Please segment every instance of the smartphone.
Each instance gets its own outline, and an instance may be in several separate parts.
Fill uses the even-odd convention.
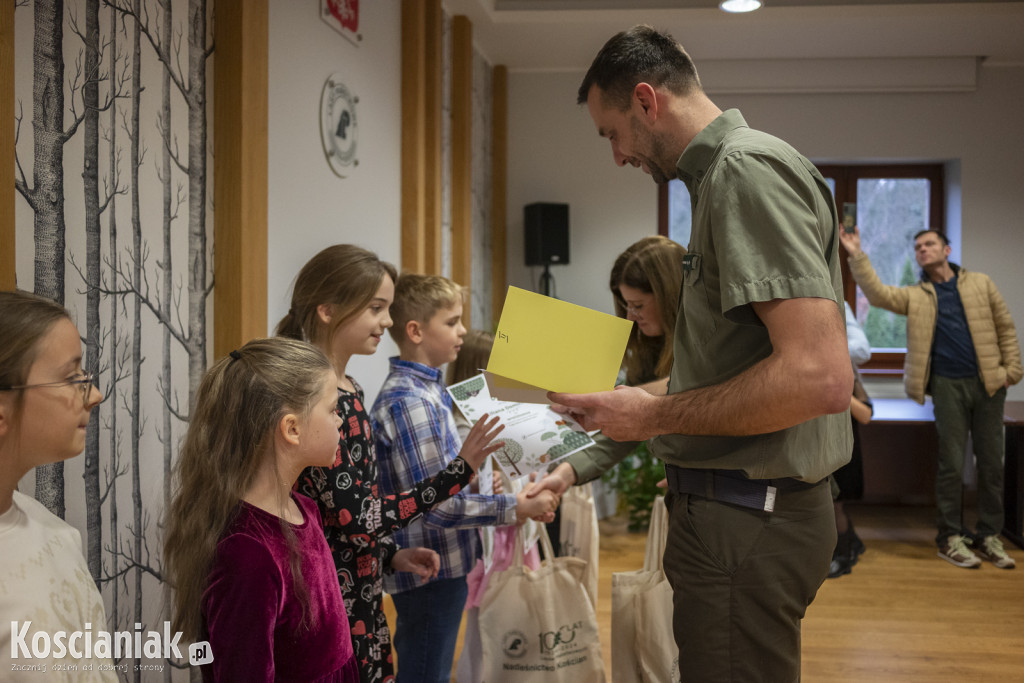
[[[857,222],[857,204],[854,202],[843,202],[843,212],[842,223],[844,231],[851,234],[854,233]]]

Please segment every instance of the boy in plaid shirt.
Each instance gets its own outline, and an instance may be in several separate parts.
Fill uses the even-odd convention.
[[[462,324],[463,288],[441,276],[402,274],[395,283],[395,296],[390,312],[395,325],[389,330],[399,347],[400,355],[390,359],[390,372],[371,410],[372,431],[375,439],[382,495],[405,490],[418,481],[444,469],[462,448],[440,367],[456,359],[466,329]],[[393,536],[399,547],[423,546],[435,550],[441,558],[437,577],[422,585],[414,578],[398,574],[385,576],[385,589],[392,597],[397,616],[393,639],[397,657],[398,680],[428,683],[449,681],[458,631],[467,595],[466,578],[480,552],[478,527],[515,525],[527,519],[551,516],[559,500],[553,495],[538,499],[509,495],[483,495],[464,490]]]

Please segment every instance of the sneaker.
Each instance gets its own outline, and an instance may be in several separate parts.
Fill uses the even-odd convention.
[[[945,545],[941,546],[938,552],[938,556],[943,559],[958,567],[965,568],[977,568],[981,565],[981,561],[966,545],[963,537],[959,535],[952,535],[946,539]]]
[[[993,535],[981,539],[979,546],[976,552],[978,556],[993,563],[996,567],[1004,569],[1011,569],[1015,568],[1015,560],[1005,552],[1002,541],[997,536]]]

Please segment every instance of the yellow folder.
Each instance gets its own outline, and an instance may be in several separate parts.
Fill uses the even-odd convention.
[[[544,402],[543,393],[547,391],[588,393],[613,389],[622,362],[632,322],[618,317],[515,287],[509,287],[498,325],[487,369],[492,395],[502,400],[523,400],[522,392],[512,397],[502,390],[510,384],[528,385],[540,396],[532,402]]]

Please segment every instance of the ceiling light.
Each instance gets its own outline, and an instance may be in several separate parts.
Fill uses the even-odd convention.
[[[719,5],[721,10],[731,13],[747,13],[761,8],[763,3],[759,0],[722,0]]]

